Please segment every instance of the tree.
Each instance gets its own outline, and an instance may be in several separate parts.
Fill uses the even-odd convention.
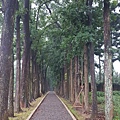
[[[15,116],[14,115],[14,104],[13,106],[14,98],[14,54],[12,49],[11,62],[11,71],[10,75],[9,88],[8,102],[8,115],[11,117]]]
[[[88,46],[86,43],[84,46],[84,85],[85,83],[84,88],[84,101],[85,107],[84,105],[85,113],[88,113],[89,111],[89,100],[88,102],[89,96],[89,88],[88,75],[88,55],[87,57],[88,53]]]
[[[22,81],[22,85],[21,89],[22,91],[21,98],[21,103],[22,107],[27,107],[29,106],[28,97],[28,91],[29,93],[28,88],[29,84],[28,79],[28,71],[29,73],[28,67],[30,52],[30,38],[29,23],[29,0],[25,0],[24,2],[24,6],[25,12],[23,20],[24,36],[24,47],[23,56],[22,60],[23,58],[22,67],[22,79],[21,83]]]
[[[13,38],[14,24],[14,20],[15,6],[16,0],[8,0],[6,1],[2,1],[2,8],[4,12],[4,20],[2,30],[1,42],[0,47],[0,51],[1,55],[0,56],[0,99],[1,97],[0,102],[0,119],[3,120],[8,120],[8,115],[7,111],[8,105],[8,92],[10,76],[11,71],[11,67],[12,57],[11,59],[12,53],[12,42]]]
[[[108,120],[112,120],[113,118],[113,105],[112,90],[112,61],[111,46],[110,31],[110,7],[109,9],[110,4],[109,0],[104,0],[104,9],[103,13],[104,19],[104,68],[105,84],[105,119]]]
[[[16,37],[17,35],[16,42],[16,79],[15,94],[15,105],[14,106],[15,112],[20,112],[21,111],[20,104],[20,80],[21,76],[20,78],[21,74],[21,64],[20,59],[21,61],[21,56],[20,41],[20,20],[21,16],[19,15],[17,15],[16,20]],[[16,6],[16,10],[19,11],[19,3],[17,0]]]
[[[89,60],[90,58],[90,71],[91,81],[91,85],[92,99],[92,108],[91,119],[95,119],[96,118],[98,113],[97,102],[97,91],[96,87],[95,72],[94,57],[94,42],[93,44],[92,40],[89,40],[92,42],[89,42],[90,56]],[[93,0],[87,0],[87,4],[90,10],[88,13],[88,25],[91,29],[92,27],[92,6]]]

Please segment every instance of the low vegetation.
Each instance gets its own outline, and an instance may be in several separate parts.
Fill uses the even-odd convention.
[[[114,116],[113,120],[120,120],[120,91],[113,91],[113,97],[114,111]],[[97,98],[99,109],[104,111],[104,107],[105,101],[104,96],[104,92],[97,92]]]
[[[17,113],[14,114],[14,117],[9,117],[9,120],[26,120],[31,113],[36,107],[42,99],[43,97],[43,96],[36,99],[36,100],[31,103],[30,102],[31,106],[29,108],[25,108],[21,109],[23,110],[23,112]]]
[[[85,120],[85,118],[81,116],[79,115],[81,114],[77,113],[79,112],[74,109],[72,104],[67,100],[63,98],[60,98],[68,108],[75,117],[77,120]]]
[[[113,96],[114,110],[114,116],[113,120],[120,120],[120,91],[113,91]],[[97,92],[97,99],[98,107],[99,111],[105,112],[104,111],[105,105],[104,107],[105,103],[104,92]],[[78,120],[83,120],[86,118],[81,117],[79,113],[77,113],[79,112],[75,110],[72,105],[69,101],[63,98],[61,98],[62,100],[66,105],[72,113],[77,119]],[[92,100],[90,99],[89,100],[90,105],[92,102]],[[92,98],[91,97],[91,93],[89,93],[89,98]]]

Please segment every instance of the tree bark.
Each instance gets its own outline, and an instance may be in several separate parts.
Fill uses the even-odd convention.
[[[90,44],[90,69],[91,81],[91,85],[92,99],[92,108],[91,119],[95,119],[97,117],[98,113],[97,100],[97,90],[96,86],[95,73],[94,57],[94,46],[92,42],[88,44]]]
[[[76,101],[77,95],[77,56],[75,56],[74,59],[74,67],[75,71],[74,76],[74,91],[75,99]]]
[[[72,70],[73,66],[72,68],[73,64],[72,63],[73,61],[71,57],[70,66],[70,83],[71,89],[69,90],[71,90],[70,94],[71,92],[70,101],[73,102],[74,102],[74,93],[73,95],[74,91],[74,87],[72,86],[74,86],[73,83],[73,75],[72,71],[74,70]]]
[[[14,105],[13,104],[14,98],[13,93],[14,95],[14,54],[12,49],[12,53],[11,57],[12,55],[11,59],[12,57],[11,64],[11,72],[10,76],[9,89],[8,102],[8,113],[10,117],[13,117],[14,115]]]
[[[112,56],[110,48],[111,48],[110,30],[110,9],[109,11],[110,7],[109,9],[110,4],[109,0],[104,0],[104,14],[103,12],[104,16],[103,14],[104,18],[104,68],[105,84],[105,120],[112,120],[113,118],[113,105],[112,90],[113,92],[112,88],[113,90],[112,85]]]
[[[24,7],[26,10],[26,14],[25,12],[23,20],[24,34],[24,47],[23,56],[22,71],[22,90],[21,103],[22,107],[28,107],[29,105],[28,99],[27,99],[28,97],[28,93],[27,95],[28,89],[28,85],[27,87],[28,83],[28,78],[27,80],[28,76],[27,77],[28,73],[28,64],[27,64],[29,60],[30,48],[30,39],[29,24],[29,0],[25,0],[24,3]]]
[[[16,79],[15,94],[15,107],[14,105],[15,112],[19,113],[21,111],[20,104],[20,80],[21,76],[20,78],[21,74],[21,64],[20,59],[21,61],[20,48],[21,50],[20,45],[20,18],[19,14],[16,18],[16,37],[17,35],[16,44]],[[17,0],[16,9],[19,10],[19,4]]]
[[[96,118],[98,113],[97,100],[97,91],[96,87],[95,72],[94,57],[94,47],[93,42],[89,42],[90,56],[90,71],[91,81],[91,85],[92,99],[92,108],[91,119],[95,119]],[[92,6],[93,0],[87,0],[86,5],[87,3],[87,7],[88,5],[90,9],[88,13],[88,26],[91,27],[92,27]]]
[[[3,120],[8,120],[8,115],[7,111],[8,105],[8,92],[9,84],[11,69],[11,62],[12,48],[12,44],[14,28],[14,16],[15,8],[14,10],[15,6],[16,0],[6,0],[8,1],[4,1],[3,9],[4,8],[5,8],[4,11],[4,21],[2,29],[2,34],[0,46],[0,119]]]
[[[87,44],[85,44],[84,47],[84,101],[85,107],[84,105],[85,113],[88,113],[89,111],[89,101],[88,103],[89,95],[89,88],[88,75],[88,51]]]

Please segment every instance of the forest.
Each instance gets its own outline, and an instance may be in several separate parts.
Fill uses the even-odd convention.
[[[90,120],[97,120],[101,112],[106,120],[120,120],[120,71],[115,71],[113,64],[117,61],[120,70],[120,4],[119,0],[1,0],[0,3],[0,70],[0,120],[8,120],[8,117],[14,117],[14,113],[18,113],[22,111],[22,108],[26,108],[29,107],[32,101],[49,91],[55,91],[60,96],[70,101],[74,106],[78,100],[82,107],[82,111],[85,115],[90,114]]]

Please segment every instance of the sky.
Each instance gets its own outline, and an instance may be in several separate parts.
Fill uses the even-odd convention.
[[[114,62],[113,65],[116,72],[120,73],[120,62],[118,60]]]
[[[120,63],[117,59],[113,64],[114,70],[119,73],[120,73]],[[95,55],[94,57],[95,63],[99,64],[99,61],[98,56]],[[104,61],[104,56],[100,59],[103,61]],[[99,71],[96,67],[95,69],[97,73]],[[101,65],[103,66],[103,62],[101,62]],[[103,68],[103,67],[102,67],[102,68]]]

